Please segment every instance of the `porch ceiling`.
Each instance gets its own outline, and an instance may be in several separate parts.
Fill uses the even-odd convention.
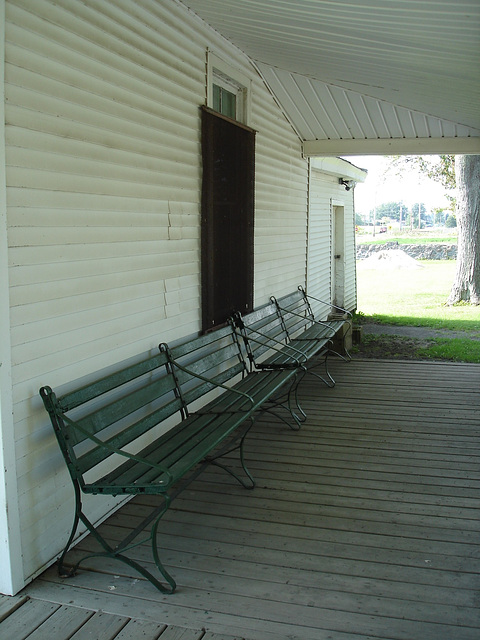
[[[475,0],[285,0],[183,0],[185,4],[250,57],[274,94],[305,145],[307,155],[337,155],[369,153],[480,153],[480,3]]]

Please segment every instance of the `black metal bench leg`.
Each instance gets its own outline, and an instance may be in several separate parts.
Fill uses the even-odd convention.
[[[338,357],[345,362],[349,362],[353,359],[352,358],[349,352],[345,349],[345,355],[333,350],[329,350],[329,353]]]
[[[158,570],[165,579],[169,586],[165,586],[145,568],[134,560],[126,556],[123,552],[141,544],[144,540],[128,546],[124,542],[114,547],[107,542],[83,512],[82,505],[80,487],[75,482],[75,513],[73,527],[67,543],[57,563],[59,577],[64,578],[74,577],[81,563],[89,558],[104,557],[116,559],[131,567],[143,576],[162,593],[170,594],[175,591],[176,583],[163,566],[159,559],[156,538],[158,523],[168,508],[171,499],[165,496],[165,505],[156,518],[150,534],[152,545],[153,558]],[[71,567],[66,567],[64,563],[65,557],[72,543],[80,521],[84,524],[90,533],[103,549],[103,551],[93,552],[85,555]],[[128,536],[125,540],[130,540],[132,536]]]
[[[276,418],[280,420],[291,429],[296,431],[300,429],[302,425],[302,420],[296,414],[293,410],[290,404],[290,400],[288,396],[286,401],[282,402],[279,400],[274,401],[270,401],[270,406],[263,406],[262,412],[271,414]],[[293,422],[288,420],[280,413],[280,409],[289,413],[293,420]]]
[[[157,568],[166,581],[171,586],[167,587],[163,584],[148,570],[130,557],[118,552],[113,549],[109,552],[98,552],[89,554],[85,556],[77,563],[74,568],[75,573],[80,564],[89,558],[102,557],[112,558],[120,561],[132,568],[145,578],[156,588],[162,593],[167,594],[172,594],[176,588],[176,583],[172,577],[163,566],[158,557],[158,552],[156,548],[156,540],[154,546],[152,538],[152,548],[155,564]]]
[[[299,400],[298,395],[298,389],[301,382],[303,378],[307,372],[307,368],[301,372],[301,373],[295,380],[289,392],[289,403],[290,411],[293,417],[301,423],[305,423],[307,416],[302,407]],[[293,395],[296,408],[300,414],[300,416],[292,409],[291,404],[291,397],[293,393]]]
[[[309,370],[303,369],[299,375],[298,373],[285,391],[281,392],[281,394],[270,400],[262,407],[262,412],[273,414],[278,419],[285,423],[289,428],[296,431],[301,429],[302,423],[306,422],[307,416],[300,404],[298,397],[298,387],[303,377]],[[276,409],[282,409],[292,416],[293,423],[280,414]]]
[[[58,573],[60,577],[65,578],[74,576],[81,562],[91,555],[110,555],[114,553],[114,550],[98,532],[94,526],[83,512],[82,508],[81,493],[79,485],[75,481],[74,485],[75,495],[75,512],[74,521],[70,535],[66,545],[61,555],[57,561]],[[98,552],[94,554],[89,554],[76,563],[74,566],[67,568],[64,563],[65,557],[71,546],[80,521],[82,522],[90,533],[104,549],[104,552]]]
[[[170,586],[170,588],[165,587],[159,583],[158,589],[164,593],[173,593],[176,588],[176,583],[172,576],[167,571],[160,560],[158,552],[157,533],[160,520],[167,510],[170,504],[170,500],[167,495],[165,498],[165,508],[158,516],[153,524],[151,531],[152,552],[155,564],[158,570]]]
[[[321,380],[324,384],[330,388],[332,388],[335,386],[336,382],[331,374],[328,369],[328,356],[331,350],[327,350],[324,356],[323,362],[314,364],[310,367],[308,367],[307,372],[312,375]],[[325,368],[325,377],[312,370],[316,367],[320,365],[318,364],[323,364]]]
[[[345,362],[350,362],[352,359],[352,357],[345,346],[343,347],[345,354],[342,354],[337,351],[333,350],[335,349],[330,349],[328,350],[329,354],[335,355]]]
[[[256,482],[246,465],[244,454],[244,445],[246,438],[254,423],[254,418],[249,418],[250,424],[243,434],[239,442],[233,446],[225,450],[222,449],[216,456],[210,456],[205,459],[210,464],[217,466],[231,475],[240,485],[246,489],[251,490],[255,488]],[[248,480],[247,482],[225,464],[219,462],[219,459],[227,454],[237,450],[239,450],[239,457],[242,468]]]
[[[353,359],[347,348],[345,344],[347,334],[351,332],[352,328],[350,324],[343,336],[342,343],[343,350],[343,354],[333,349],[329,349],[329,353],[335,355],[345,362],[349,362]]]
[[[57,560],[58,575],[62,578],[70,577],[75,574],[76,567],[72,568],[65,568],[64,561],[65,557],[74,539],[82,514],[82,507],[80,489],[77,483],[74,483],[75,501],[75,509],[74,520],[69,538],[60,557]]]

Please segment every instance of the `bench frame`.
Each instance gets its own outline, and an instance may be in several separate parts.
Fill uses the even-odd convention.
[[[96,415],[101,422],[102,412],[125,416],[125,410],[120,407],[121,400],[110,400],[117,390],[126,386],[134,401],[136,395],[130,388],[139,381],[160,372],[159,389],[149,393],[150,399],[169,394],[174,388],[173,376],[166,374],[166,356],[157,355],[98,379],[58,397],[50,387],[44,385],[39,392],[49,416],[73,484],[75,505],[73,522],[70,535],[61,555],[57,560],[58,573],[63,578],[74,576],[80,564],[88,558],[95,557],[115,558],[135,569],[163,593],[173,593],[176,583],[159,560],[156,536],[159,521],[168,508],[173,496],[167,493],[173,479],[167,468],[143,460],[137,455],[130,453],[123,448],[139,437],[133,433],[131,438],[126,437],[117,445],[118,434],[108,441],[97,436],[93,425],[90,431],[83,426],[83,422],[94,424]],[[109,543],[87,516],[83,507],[82,494],[129,495],[149,492],[147,487],[103,487],[87,481],[84,475],[111,456],[116,454],[124,460],[144,465],[158,473],[157,489],[150,492],[162,496],[161,505],[153,510],[143,521],[120,542],[114,546]],[[153,525],[146,540],[150,540],[155,565],[169,586],[164,586],[154,575],[125,553],[144,541],[132,543],[149,524]],[[80,522],[100,545],[101,550],[87,554],[70,567],[65,565],[65,558],[75,538]],[[162,413],[164,420],[181,412],[181,403],[175,399],[169,403],[165,403]],[[100,397],[103,401],[101,406],[88,409],[84,415],[76,419],[70,418],[68,414],[96,403]],[[76,449],[86,443],[91,443],[91,453],[78,454]],[[147,394],[149,384],[145,384],[138,393]],[[101,424],[96,430],[102,431]],[[105,425],[109,419],[104,417]]]
[[[349,362],[353,359],[346,345],[346,335],[352,334],[353,326],[353,314],[345,308],[320,299],[307,293],[301,285],[297,288],[303,295],[310,309],[311,318],[315,320],[313,311],[311,307],[310,300],[320,303],[331,310],[328,317],[323,323],[326,323],[336,331],[336,336],[342,329],[341,343],[343,354],[336,350],[330,351],[346,362]],[[342,330],[347,327],[345,331]]]
[[[307,371],[321,380],[329,387],[335,386],[335,381],[328,368],[328,359],[330,355],[334,355],[347,362],[352,360],[345,343],[345,337],[352,329],[352,314],[343,308],[307,294],[303,287],[299,286],[296,291],[279,299],[272,296],[271,300],[275,305],[282,320],[290,347],[298,349],[306,357],[308,362]],[[335,309],[335,313],[331,312],[326,320],[319,320],[315,318],[310,301],[311,299],[331,309]],[[341,343],[342,354],[334,348],[333,342],[339,332],[343,332]],[[323,364],[325,368],[325,376],[316,373],[313,369]],[[323,361],[319,362],[312,361],[319,356],[323,356]]]
[[[309,297],[342,313],[341,317],[334,320],[316,320],[308,296],[301,286],[297,290],[279,299],[272,296],[270,302],[243,316],[239,313],[234,314],[233,321],[243,340],[248,359],[252,370],[260,370],[291,367],[300,368],[322,380],[328,386],[333,387],[335,382],[328,368],[328,356],[334,353],[347,362],[352,358],[344,346],[345,355],[334,350],[333,341],[337,333],[347,325],[347,331],[351,324],[348,318],[352,314],[341,308],[313,297]],[[322,375],[312,369],[323,365],[326,372]],[[296,403],[304,421],[305,416],[296,398]],[[298,384],[294,395],[297,396]]]
[[[271,411],[291,427],[292,423],[277,412],[287,408],[296,428],[300,421],[290,406],[291,391],[296,388],[298,375],[304,372],[295,368],[257,372],[249,370],[238,336],[231,324],[221,329],[174,346],[161,344],[157,355],[108,375],[58,397],[50,387],[41,387],[40,394],[50,418],[74,486],[75,509],[72,528],[66,546],[57,561],[59,576],[74,576],[83,560],[97,556],[117,559],[135,569],[162,593],[173,593],[177,585],[160,560],[157,537],[159,522],[179,493],[209,465],[214,464],[227,471],[246,489],[254,489],[255,482],[245,463],[244,446],[246,437],[260,412]],[[111,545],[86,515],[82,502],[82,493],[112,495],[137,495],[142,493],[159,496],[161,502],[119,544]],[[100,551],[88,553],[70,567],[65,565],[65,559],[81,522],[100,545]],[[153,560],[165,584],[127,554],[135,547],[147,541],[151,544]],[[167,419],[176,420],[176,424],[134,455],[125,450]],[[121,462],[96,481],[88,481],[84,475],[98,470],[98,465],[112,460],[114,455],[120,456]],[[219,460],[223,457],[237,450],[245,479]],[[200,409],[191,410],[193,402],[205,403]],[[139,539],[140,535],[149,525],[151,530]],[[287,397],[287,404],[279,399],[279,394]]]

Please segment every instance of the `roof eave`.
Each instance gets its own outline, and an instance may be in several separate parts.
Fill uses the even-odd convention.
[[[352,139],[304,140],[303,145],[303,153],[305,157],[315,157],[359,155],[412,155],[443,154],[480,155],[480,137],[464,137],[444,138],[426,138]]]

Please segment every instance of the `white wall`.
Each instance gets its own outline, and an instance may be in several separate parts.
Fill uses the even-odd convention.
[[[18,568],[23,553],[23,575],[28,582],[52,560],[64,544],[72,520],[72,490],[37,389],[44,384],[67,389],[69,382],[156,348],[157,344],[200,330],[200,220],[201,162],[199,105],[204,104],[206,92],[205,65],[207,47],[253,79],[251,126],[258,131],[256,161],[255,304],[263,303],[270,294],[281,295],[305,281],[307,164],[301,157],[301,145],[246,57],[174,0],[6,0],[5,80],[8,249],[14,427],[21,543],[13,564]],[[97,501],[103,513],[109,501]]]
[[[344,214],[344,239],[345,251],[341,256],[344,281],[343,302],[346,309],[353,310],[356,306],[356,299],[355,236],[353,190],[347,191],[338,183],[342,173],[339,165],[340,174],[332,175],[312,168],[310,179],[309,215],[308,230],[308,250],[307,283],[308,294],[330,303],[333,286],[332,277],[332,261],[335,250],[333,237],[335,208],[340,206]],[[314,304],[314,311],[324,317],[328,311],[324,306]]]
[[[21,556],[20,535],[20,525],[17,498],[16,462],[13,423],[13,415],[9,297],[8,243],[7,231],[6,182],[5,151],[4,73],[4,29],[5,1],[0,0],[0,567],[0,593],[11,595],[23,586],[23,570],[18,560]]]

